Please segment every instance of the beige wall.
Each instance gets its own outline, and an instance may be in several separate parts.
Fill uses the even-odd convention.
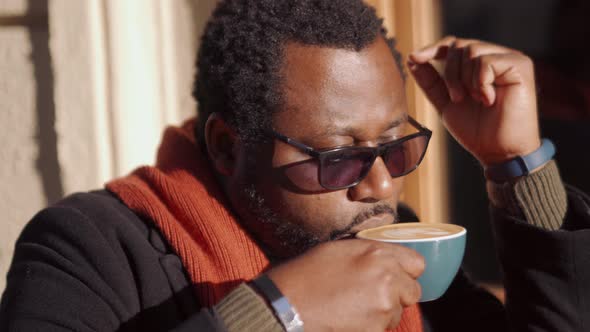
[[[48,176],[55,171],[55,166],[42,170],[38,166],[38,162],[46,162],[49,167],[55,164],[48,155],[40,153],[41,141],[51,135],[41,129],[38,125],[40,119],[50,114],[39,111],[37,105],[48,100],[48,95],[42,91],[42,86],[47,83],[47,78],[36,80],[37,75],[47,71],[47,63],[31,56],[33,49],[47,52],[47,44],[43,45],[43,40],[47,40],[48,32],[43,23],[46,14],[43,8],[35,10],[27,10],[26,1],[4,0],[0,2],[0,76],[0,210],[2,214],[0,240],[0,289],[3,289],[5,272],[11,258],[13,242],[27,219],[50,198],[55,198],[59,192],[58,186],[45,190],[42,171]],[[36,72],[35,61],[38,65]]]
[[[98,188],[108,179],[125,173],[139,165],[151,162],[163,127],[169,123],[177,123],[195,112],[195,106],[190,94],[191,90],[195,55],[201,30],[216,0],[0,0],[0,209],[3,213],[0,224],[0,293],[5,287],[5,277],[12,255],[15,240],[24,225],[38,210],[70,193]]]

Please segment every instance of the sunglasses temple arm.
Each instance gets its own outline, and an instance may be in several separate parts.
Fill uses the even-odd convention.
[[[272,131],[274,132],[271,133],[278,139],[301,150],[314,157],[319,155],[319,154],[316,150],[311,147],[299,142],[292,139],[277,132]]]
[[[416,120],[412,117],[408,115],[408,117],[407,118],[409,123],[415,127],[419,128],[423,128],[423,126]]]
[[[411,124],[415,127],[422,131],[429,131],[431,130],[425,127],[416,120],[410,116],[408,114],[408,122]]]

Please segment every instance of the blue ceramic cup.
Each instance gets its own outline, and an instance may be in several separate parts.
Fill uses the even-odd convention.
[[[361,231],[356,236],[361,238],[402,245],[415,250],[425,258],[425,270],[418,280],[422,290],[421,302],[432,301],[442,296],[450,285],[460,267],[464,254],[466,239],[466,229],[460,226],[451,224],[407,223],[399,223]]]

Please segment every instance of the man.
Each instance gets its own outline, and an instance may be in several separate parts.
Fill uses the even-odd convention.
[[[425,266],[420,255],[403,247],[350,238],[359,230],[407,219],[412,214],[398,202],[404,175],[416,168],[426,150],[428,131],[408,116],[400,58],[373,11],[359,0],[305,0],[299,1],[221,0],[205,31],[199,55],[195,95],[199,103],[199,119],[165,132],[156,167],[142,167],[127,177],[109,183],[106,191],[75,195],[37,215],[20,237],[1,306],[2,328],[9,331],[163,331],[327,331],[381,331],[388,328],[398,331],[497,331],[506,330],[581,331],[590,326],[589,198],[573,189],[565,190],[550,154],[543,152],[537,125],[535,86],[531,61],[519,52],[487,43],[448,37],[409,56],[408,69],[438,110],[447,129],[486,169],[500,257],[503,263],[508,303],[506,307],[471,283],[461,272],[445,296],[435,302],[416,304],[421,292],[416,280]],[[536,156],[530,175],[505,171],[511,160]],[[445,61],[444,75],[439,75],[430,62],[434,60]],[[405,134],[418,134],[411,141]]]

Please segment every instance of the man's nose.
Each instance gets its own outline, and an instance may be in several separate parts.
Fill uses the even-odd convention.
[[[366,177],[357,185],[349,189],[349,195],[352,201],[379,201],[390,198],[395,193],[394,182],[382,158],[378,157],[375,161]]]

